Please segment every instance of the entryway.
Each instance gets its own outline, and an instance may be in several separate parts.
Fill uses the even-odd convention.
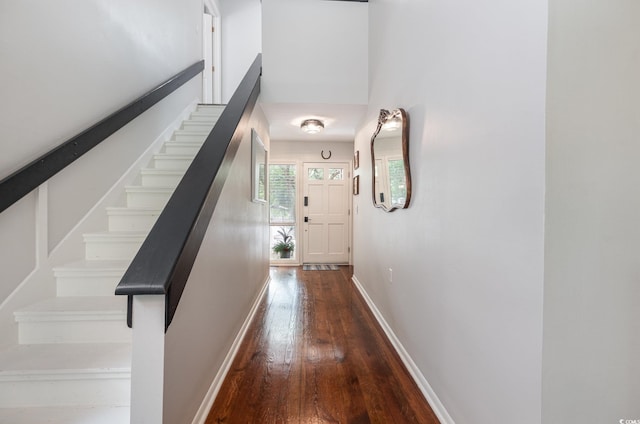
[[[318,264],[348,264],[350,259],[351,219],[350,213],[351,203],[351,163],[347,161],[331,162],[319,162],[275,161],[270,164],[269,171],[271,254],[271,263],[279,265]]]

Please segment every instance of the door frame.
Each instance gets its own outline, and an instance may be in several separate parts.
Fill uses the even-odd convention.
[[[212,39],[212,46],[213,50],[212,61],[212,65],[216,71],[213,72],[212,87],[213,93],[212,100],[214,104],[222,104],[222,90],[221,77],[222,69],[221,60],[222,56],[221,51],[221,17],[220,8],[218,4],[218,0],[203,0],[204,7],[203,14],[208,14],[212,16],[212,24],[214,29]],[[204,90],[205,88],[203,83],[203,99],[210,97],[205,95]],[[205,32],[209,30],[203,27],[203,39]],[[204,57],[204,50],[203,52],[203,59]]]

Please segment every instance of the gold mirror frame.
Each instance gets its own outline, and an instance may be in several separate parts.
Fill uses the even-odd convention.
[[[387,212],[391,212],[397,209],[408,209],[411,197],[411,180],[409,158],[409,126],[408,117],[404,109],[399,108],[391,111],[380,109],[377,127],[371,139],[372,177],[372,193],[374,206]],[[397,165],[392,179],[391,167],[389,157],[394,157],[393,162],[399,162],[401,157],[402,163],[401,169],[404,173],[404,180],[398,174]],[[376,148],[376,138],[379,147],[385,142],[388,155],[381,155],[382,147]],[[382,131],[385,137],[378,137]],[[388,159],[383,163],[383,157]],[[388,191],[384,188],[388,186]],[[378,149],[378,155],[375,154]]]

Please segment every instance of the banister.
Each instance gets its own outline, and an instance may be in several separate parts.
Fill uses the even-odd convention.
[[[204,68],[204,61],[200,60],[155,87],[138,98],[87,129],[59,145],[0,181],[0,213],[5,210],[110,136],[200,73]]]
[[[248,128],[248,122],[260,91],[260,80],[262,65],[261,55],[259,53],[177,187],[116,289],[115,294],[129,296],[127,323],[132,327],[132,295],[166,295],[165,329],[170,324],[185,286],[216,205],[242,138]]]

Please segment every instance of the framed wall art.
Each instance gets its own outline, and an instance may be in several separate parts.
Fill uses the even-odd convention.
[[[267,197],[267,152],[263,143],[256,131],[252,128],[251,137],[251,183],[252,200],[253,202],[266,203]]]

